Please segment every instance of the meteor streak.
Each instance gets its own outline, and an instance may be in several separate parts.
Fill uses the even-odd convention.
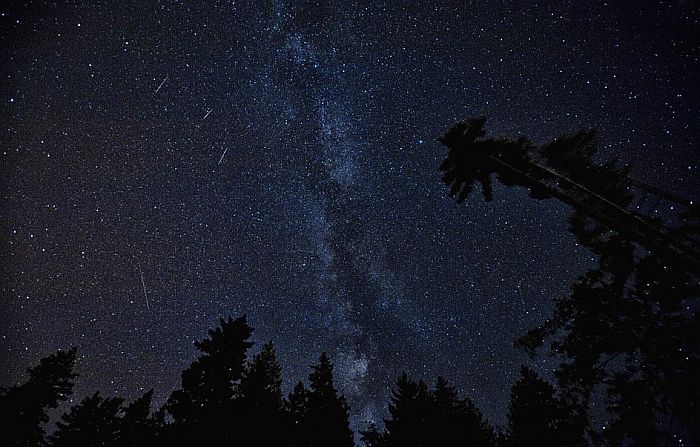
[[[149,301],[148,301],[143,274],[139,265],[139,269],[140,277],[141,281],[144,295],[145,303],[148,310],[150,311]]]
[[[155,91],[155,93],[157,93],[165,83],[168,79],[168,76],[166,76],[166,77],[161,83]]]
[[[221,156],[217,165],[220,165],[228,149],[229,148],[225,148]]]

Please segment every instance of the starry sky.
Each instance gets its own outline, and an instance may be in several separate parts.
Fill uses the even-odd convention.
[[[0,6],[0,367],[1,386],[23,381],[25,368],[56,349],[79,346],[77,399],[95,390],[132,398],[153,387],[159,405],[179,383],[179,373],[197,356],[191,342],[203,338],[222,316],[247,314],[258,346],[270,338],[276,343],[287,386],[308,375],[310,364],[325,350],[335,359],[337,384],[351,404],[353,428],[384,416],[388,391],[403,369],[416,378],[447,377],[462,394],[471,397],[494,424],[503,424],[510,386],[526,356],[511,346],[514,339],[544,320],[552,310],[551,300],[566,293],[573,279],[595,261],[566,230],[567,209],[558,203],[532,201],[524,192],[497,187],[495,201],[487,204],[476,194],[462,206],[448,197],[437,167],[447,151],[436,140],[456,121],[486,113],[492,135],[527,136],[539,143],[587,127],[596,127],[602,156],[623,158],[637,178],[687,196],[698,189],[699,97],[699,10],[694,2],[472,1],[418,2],[275,1],[9,2]],[[530,363],[545,375],[553,368],[546,357]]]

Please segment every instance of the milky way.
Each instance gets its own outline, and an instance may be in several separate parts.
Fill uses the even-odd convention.
[[[546,358],[531,360],[511,346],[514,339],[550,315],[552,299],[566,293],[572,280],[595,260],[566,230],[566,207],[532,200],[522,192],[497,187],[494,202],[486,204],[475,196],[463,206],[448,198],[437,168],[446,151],[436,141],[455,121],[486,113],[492,134],[527,135],[538,143],[581,128],[596,127],[603,156],[622,158],[640,179],[685,194],[697,189],[698,102],[698,11],[686,2],[642,6],[628,2],[621,6],[569,1],[547,6],[524,2],[150,2],[98,2],[2,7],[2,91],[1,320],[2,384],[21,382],[25,368],[56,349],[79,346],[77,399],[96,389],[131,398],[154,386],[160,404],[178,384],[180,371],[196,356],[192,344],[223,316],[246,314],[255,329],[256,346],[271,338],[277,345],[287,387],[308,374],[310,364],[325,350],[335,359],[337,384],[350,400],[354,428],[384,415],[388,391],[402,370],[429,381],[443,374],[496,424],[503,424],[509,388],[522,362],[529,362],[546,376],[552,367]]]

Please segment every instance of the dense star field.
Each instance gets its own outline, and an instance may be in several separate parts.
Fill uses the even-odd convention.
[[[306,376],[320,352],[327,351],[335,363],[338,388],[348,397],[354,429],[384,416],[388,391],[402,371],[430,381],[443,374],[496,424],[503,424],[509,389],[524,361],[547,377],[553,368],[544,357],[533,363],[512,342],[550,315],[552,299],[567,293],[571,282],[595,260],[566,230],[567,207],[557,202],[529,200],[525,192],[497,186],[493,203],[473,197],[461,206],[448,197],[438,166],[446,151],[436,140],[457,121],[485,113],[492,134],[526,135],[538,143],[584,128],[596,127],[602,154],[630,163],[634,177],[685,196],[698,189],[698,11],[691,2],[563,2],[536,4],[530,1],[370,2],[202,2],[5,3],[0,9],[1,50],[0,79],[1,154],[0,251],[0,386],[22,382],[26,368],[56,349],[79,346],[75,401],[96,390],[132,398],[153,387],[159,405],[179,383],[179,374],[196,356],[192,343],[225,316],[246,314],[254,330],[255,351],[268,339],[275,341],[284,371],[285,389]]]

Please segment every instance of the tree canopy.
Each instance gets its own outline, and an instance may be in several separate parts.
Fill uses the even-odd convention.
[[[696,417],[700,395],[697,376],[700,366],[700,320],[697,313],[699,289],[698,209],[688,200],[652,187],[630,177],[629,171],[615,161],[597,163],[595,133],[589,129],[538,147],[526,139],[486,138],[485,118],[480,117],[456,125],[440,140],[449,151],[442,164],[443,180],[460,202],[467,198],[475,182],[481,183],[486,201],[493,199],[492,177],[499,179],[503,185],[525,187],[535,199],[555,198],[571,206],[570,229],[579,241],[599,256],[598,266],[580,276],[568,296],[556,298],[553,316],[518,340],[517,344],[534,356],[537,349],[546,346],[559,365],[556,376],[564,401],[585,420],[592,395],[597,389],[604,389],[610,419],[603,436],[614,444],[625,442],[668,444],[678,432],[698,440]],[[639,194],[636,189],[679,204],[680,215],[669,225],[631,208]],[[589,435],[595,439],[594,429],[589,427]]]

